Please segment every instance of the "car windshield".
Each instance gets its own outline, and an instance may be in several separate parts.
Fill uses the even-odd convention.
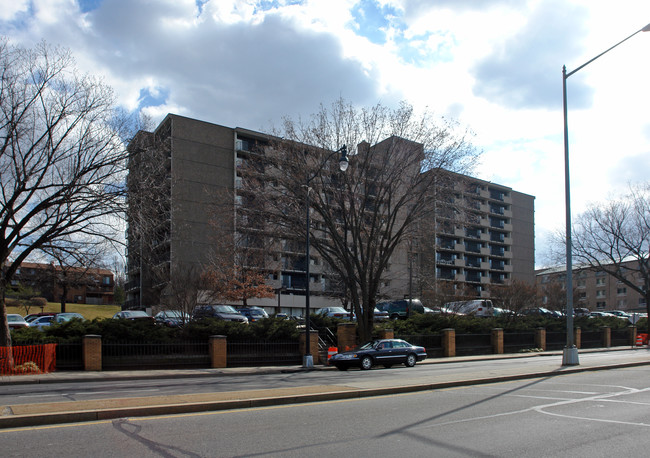
[[[380,342],[378,341],[370,341],[372,342],[367,342],[357,348],[360,350],[364,350],[373,348]]]
[[[215,311],[222,313],[238,313],[232,306],[226,305],[219,305],[214,307]]]
[[[331,307],[333,308],[329,308],[329,312],[332,313],[348,313],[344,308],[340,307]]]

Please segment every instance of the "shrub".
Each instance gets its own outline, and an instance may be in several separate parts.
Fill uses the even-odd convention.
[[[42,297],[34,297],[29,300],[30,305],[36,307],[43,308],[47,305],[47,301],[46,298]]]

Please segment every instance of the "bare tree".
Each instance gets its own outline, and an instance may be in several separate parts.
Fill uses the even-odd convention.
[[[171,277],[170,264],[164,248],[170,243],[171,233],[171,178],[169,173],[170,139],[167,126],[162,126],[155,134],[141,129],[129,143],[129,171],[127,180],[128,198],[127,218],[128,222],[127,232],[130,250],[127,255],[128,272],[139,272],[141,296],[138,306],[160,303],[163,289],[167,288]]]
[[[499,285],[492,285],[490,288],[490,293],[493,300],[499,306],[509,311],[517,313],[525,308],[534,306],[537,301],[537,292],[535,286],[523,281],[513,280],[507,284]]]
[[[271,298],[275,296],[274,290],[266,281],[274,264],[269,255],[274,240],[265,230],[265,218],[255,198],[249,194],[247,205],[236,208],[234,204],[235,198],[230,191],[224,190],[215,197],[215,212],[211,221],[213,242],[212,246],[213,250],[203,273],[203,277],[209,296],[216,300],[241,302],[243,306],[248,306],[248,300],[254,298]]]
[[[286,119],[276,142],[257,161],[264,161],[265,173],[269,178],[262,193],[258,190],[279,232],[295,240],[305,240],[305,212],[308,191],[313,221],[311,225],[311,244],[336,273],[348,292],[358,320],[361,340],[369,339],[372,332],[374,307],[391,258],[398,247],[416,235],[416,222],[431,216],[434,208],[428,195],[442,169],[458,171],[467,170],[477,153],[468,140],[470,133],[458,129],[457,125],[445,119],[436,119],[428,113],[418,116],[410,105],[403,104],[395,110],[379,105],[359,110],[340,98],[329,108],[323,107],[307,122]],[[350,165],[345,173],[340,172],[333,153],[345,145],[348,149]]]
[[[2,313],[0,328],[0,345],[9,346],[11,342],[4,301],[6,288],[22,262],[35,252],[46,249],[56,249],[61,252],[74,253],[96,244],[98,240],[111,240],[117,244],[121,234],[118,218],[124,207],[123,186],[126,153],[122,139],[127,127],[115,113],[113,92],[97,79],[77,72],[69,51],[40,44],[33,49],[26,49],[1,41],[0,46],[0,173],[2,177],[0,215],[0,246]]]
[[[589,266],[594,270],[606,273],[640,294],[645,299],[646,311],[650,313],[650,182],[641,186],[631,187],[629,194],[606,203],[593,205],[585,212],[577,218],[573,231],[573,257],[584,266]],[[650,319],[647,330],[650,332]]]
[[[51,260],[50,267],[44,275],[49,275],[55,285],[59,287],[60,293],[59,300],[61,313],[65,313],[67,300],[70,290],[83,287],[89,287],[99,291],[100,285],[96,283],[98,280],[93,272],[101,264],[105,254],[102,243],[97,243],[92,245],[86,244],[83,250],[76,250],[72,251],[59,249],[57,245],[43,247],[42,251]]]
[[[195,264],[190,266],[179,266],[173,269],[170,276],[160,294],[160,305],[166,309],[181,312],[180,317],[184,324],[190,317],[197,303],[199,296],[204,288],[204,281],[202,277],[202,270]]]

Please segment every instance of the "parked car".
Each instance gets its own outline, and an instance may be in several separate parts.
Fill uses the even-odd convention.
[[[481,299],[476,299],[474,300],[458,301],[446,303],[444,307],[459,314],[468,315],[473,315],[479,317],[489,317],[494,316],[494,308],[491,300]]]
[[[629,320],[629,319],[631,316],[632,315],[624,311],[618,310],[607,311],[611,314],[620,318]]]
[[[316,311],[315,314],[316,315],[324,316],[332,318],[348,319],[352,319],[353,313],[346,310],[342,307],[324,307],[326,308],[321,308]]]
[[[29,322],[29,326],[41,330],[45,327],[50,327],[51,323],[55,322],[55,315],[43,315],[45,316],[36,317],[31,321]]]
[[[45,316],[54,316],[57,314],[54,312],[38,312],[40,313],[29,314],[24,317],[25,321],[29,323],[34,320],[40,317]]]
[[[532,308],[528,308],[524,309],[519,312],[519,315],[527,316],[531,316],[538,315],[552,317],[556,316],[555,313],[545,308],[541,307],[534,307]]]
[[[610,317],[617,317],[614,314],[602,311],[592,311],[594,312],[590,312],[589,316],[590,318],[603,317],[601,318]]]
[[[30,326],[28,324],[21,315],[17,314],[7,314],[7,318],[8,324],[10,329],[17,329],[26,327]]]
[[[205,318],[214,318],[227,321],[231,321],[244,323],[248,323],[248,319],[233,307],[229,305],[202,305],[196,307],[193,312],[192,317],[195,320]]]
[[[590,312],[590,310],[586,308],[574,308],[574,316],[579,317],[585,316],[589,316]]]
[[[379,310],[376,306],[374,309],[373,316],[373,320],[376,321],[385,321],[389,319],[389,316],[387,312]],[[357,317],[356,313],[352,312],[353,317],[351,318],[356,321]],[[361,311],[362,311],[363,314],[363,308]]]
[[[251,306],[253,307],[246,307],[237,309],[237,311],[243,315],[247,318],[249,322],[254,322],[259,320],[264,319],[269,317],[268,313],[263,309],[259,307]]]
[[[493,307],[493,315],[496,316],[514,316],[516,313],[514,311],[497,307]]]
[[[377,304],[377,308],[381,311],[387,312],[390,319],[405,319],[416,313],[425,313],[424,307],[419,299],[414,299],[410,300],[407,299],[403,300],[384,302]]]
[[[143,311],[131,310],[127,310],[125,311],[121,311],[116,313],[113,317],[113,319],[124,319],[132,321],[138,321],[149,322],[154,323],[155,322],[154,318]]]
[[[427,356],[425,347],[415,346],[401,339],[382,339],[369,342],[352,351],[338,353],[332,356],[330,360],[330,364],[335,366],[340,370],[346,370],[351,367],[358,367],[366,371],[376,365],[382,365],[387,368],[397,364],[404,364],[408,367],[413,367],[417,361],[423,361]]]
[[[69,312],[71,313],[65,312],[67,313],[57,313],[55,316],[55,321],[58,323],[64,323],[76,318],[76,319],[85,320],[85,319],[82,314],[77,313]]]
[[[189,314],[176,310],[164,310],[157,313],[154,318],[157,324],[161,324],[170,327],[178,327],[183,325],[188,322],[190,318]]]

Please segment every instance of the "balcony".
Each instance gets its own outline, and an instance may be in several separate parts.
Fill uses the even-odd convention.
[[[490,255],[494,256],[503,257],[504,257],[506,252],[505,248],[501,247],[493,246],[490,249]]]

